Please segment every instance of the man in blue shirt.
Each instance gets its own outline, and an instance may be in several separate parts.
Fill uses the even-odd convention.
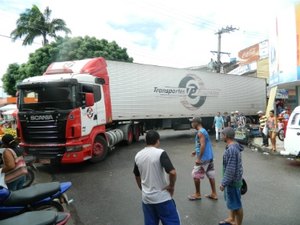
[[[206,130],[203,128],[202,123],[202,119],[199,117],[195,117],[192,121],[192,127],[196,129],[195,142],[195,150],[191,155],[196,157],[195,163],[195,166],[199,168],[204,173],[205,173],[209,180],[211,187],[211,194],[205,196],[213,200],[217,200],[218,199],[216,191],[215,182],[215,173],[213,159],[213,151],[211,142],[208,134]],[[195,188],[196,189],[195,193],[189,196],[188,197],[189,200],[200,200],[201,198],[200,185],[200,178],[193,176],[194,180]]]
[[[220,112],[219,111],[215,117],[214,116],[213,128],[215,128],[216,136],[216,141],[218,142],[220,139],[220,133],[221,131],[224,127],[224,122],[223,117],[222,117]]]

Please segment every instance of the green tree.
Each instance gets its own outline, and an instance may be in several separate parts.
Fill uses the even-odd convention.
[[[2,79],[4,90],[9,94],[14,96],[16,92],[16,84],[26,78],[41,75],[45,72],[48,66],[53,62],[85,59],[86,58],[103,57],[108,60],[122,61],[129,62],[133,62],[133,58],[128,56],[126,48],[121,48],[115,41],[109,42],[104,39],[99,40],[94,37],[84,36],[86,37],[62,38],[58,38],[56,41],[38,49],[33,53],[30,54],[27,63],[21,65],[15,64],[10,64]]]
[[[17,82],[20,78],[20,65],[19,65],[15,63],[14,64],[10,64],[6,72],[3,76],[3,79],[2,77],[4,91],[9,95],[15,96],[16,92],[16,84]]]
[[[66,23],[61,19],[51,19],[51,11],[48,6],[43,13],[40,10],[36,5],[33,5],[31,9],[26,9],[24,13],[20,14],[20,16],[16,23],[17,27],[11,32],[11,36],[14,41],[20,38],[25,37],[23,41],[23,45],[30,45],[33,43],[34,39],[40,36],[43,38],[43,46],[47,45],[49,41],[47,37],[57,38],[57,32],[63,31],[67,34],[71,33],[70,29],[66,27]]]

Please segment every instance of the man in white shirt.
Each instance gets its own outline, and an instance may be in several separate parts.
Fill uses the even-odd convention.
[[[137,184],[142,192],[142,197],[144,217],[144,225],[158,225],[160,220],[163,225],[180,225],[180,221],[174,200],[172,198],[174,192],[174,188],[176,180],[176,171],[171,162],[167,154],[164,150],[159,148],[160,144],[160,137],[157,131],[149,130],[146,135],[146,142],[147,146],[136,154],[135,161],[134,172]],[[169,180],[166,179],[166,172],[168,174]]]
[[[216,136],[216,142],[220,141],[220,133],[224,127],[224,122],[223,117],[222,117],[220,112],[219,111],[215,117],[214,116],[213,128],[215,128]]]

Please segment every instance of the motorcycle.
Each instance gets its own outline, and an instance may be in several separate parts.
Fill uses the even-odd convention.
[[[65,192],[71,187],[72,183],[70,182],[61,182],[63,183],[55,182],[36,184],[26,188],[15,191],[11,191],[4,187],[0,187],[0,219],[6,218],[22,213],[29,211],[48,210],[53,210],[59,212],[63,212],[64,210],[63,203],[69,204],[74,200],[69,200]]]
[[[1,220],[0,221],[0,225],[42,225],[40,224],[47,225],[62,225],[66,224],[70,217],[70,213],[59,213],[52,211],[37,211],[35,212],[27,212],[7,219]]]

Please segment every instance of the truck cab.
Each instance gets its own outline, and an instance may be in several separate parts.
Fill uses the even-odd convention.
[[[106,156],[108,146],[105,133],[107,124],[111,122],[110,96],[108,90],[108,80],[107,73],[103,72],[103,66],[105,69],[105,61],[100,62],[98,57],[96,64],[101,66],[102,76],[96,76],[92,75],[81,68],[81,71],[72,71],[72,67],[64,65],[58,65],[50,66],[43,76],[39,76],[26,79],[18,85],[18,133],[21,138],[21,145],[29,154],[33,154],[46,163],[50,161],[56,161],[64,163],[72,163],[85,161],[90,159],[96,161],[102,160]]]

